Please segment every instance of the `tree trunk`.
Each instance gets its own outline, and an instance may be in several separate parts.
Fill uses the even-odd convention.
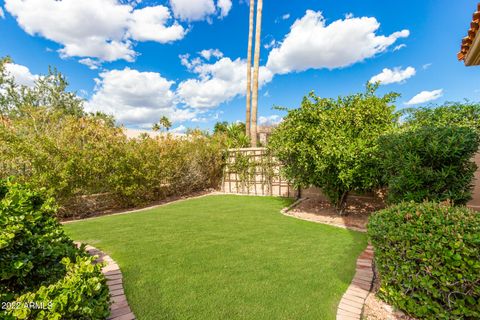
[[[247,71],[246,104],[246,136],[250,138],[251,124],[251,101],[252,85],[251,80],[252,74],[252,43],[253,39],[254,17],[254,12],[255,0],[250,0],[250,4],[249,27],[248,43],[247,64]]]
[[[343,193],[338,201],[336,205],[336,210],[338,214],[342,216],[346,215],[347,200],[349,193],[348,191],[344,192]]]
[[[257,147],[257,124],[258,102],[258,93],[259,71],[260,52],[261,38],[261,26],[262,18],[263,0],[257,0],[257,6],[256,27],[255,40],[254,63],[253,88],[252,91],[252,113],[251,117],[252,121],[251,128],[251,141],[252,147]]]

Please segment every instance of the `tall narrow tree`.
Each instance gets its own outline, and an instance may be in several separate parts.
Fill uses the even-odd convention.
[[[263,0],[257,0],[257,6],[256,27],[255,40],[254,63],[253,85],[252,92],[252,104],[251,127],[251,141],[252,147],[257,147],[257,124],[258,102],[258,92],[259,72],[260,50],[261,26],[262,18]]]
[[[252,84],[251,82],[252,54],[253,30],[254,26],[254,12],[255,0],[250,0],[250,4],[249,27],[248,45],[247,62],[247,71],[246,106],[246,136],[250,138],[251,116],[251,100]]]

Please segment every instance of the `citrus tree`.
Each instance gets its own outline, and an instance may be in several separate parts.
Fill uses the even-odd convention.
[[[321,98],[312,93],[304,98],[300,108],[289,110],[284,120],[273,133],[269,143],[269,149],[284,165],[283,171],[285,176],[298,187],[316,186],[320,188],[336,208],[339,214],[345,214],[346,204],[349,193],[353,191],[362,192],[373,189],[380,184],[382,175],[377,154],[379,136],[393,129],[397,122],[397,115],[392,104],[398,97],[398,93],[389,93],[381,97],[374,95],[379,84],[367,84],[365,92],[337,98]]]

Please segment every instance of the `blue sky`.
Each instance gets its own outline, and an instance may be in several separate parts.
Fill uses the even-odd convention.
[[[37,75],[46,73],[49,65],[56,67],[67,76],[72,90],[85,98],[87,110],[101,110],[113,114],[128,127],[147,128],[163,114],[171,117],[178,132],[187,127],[211,128],[216,121],[244,120],[245,104],[244,89],[249,7],[245,0],[171,0],[167,1],[67,0],[6,0],[0,2],[0,56],[10,55],[16,64],[8,70],[22,83],[31,84]],[[480,68],[466,67],[455,59],[462,39],[466,34],[477,0],[430,0],[397,2],[373,0],[315,0],[294,1],[280,0],[264,0],[261,61],[261,85],[259,103],[259,115],[262,123],[277,122],[282,114],[271,108],[276,105],[297,107],[305,94],[312,90],[322,97],[334,97],[361,91],[372,77],[384,81],[378,93],[396,91],[402,95],[396,105],[400,108],[467,99],[477,101],[480,97]]]

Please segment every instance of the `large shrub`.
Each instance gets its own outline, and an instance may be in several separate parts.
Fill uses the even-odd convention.
[[[45,199],[42,193],[31,190],[25,186],[0,180],[0,290],[1,294],[21,293],[44,284],[48,284],[64,275],[65,269],[60,263],[65,256],[74,259],[78,251],[73,243],[66,235],[54,216],[55,206],[52,199]]]
[[[417,128],[412,128],[380,137],[380,153],[385,173],[385,182],[388,188],[388,202],[393,203],[398,203],[402,201],[410,201],[421,202],[425,200],[438,201],[451,200],[455,204],[466,204],[471,198],[474,174],[477,168],[472,158],[479,148],[479,137],[475,130],[465,127],[442,127],[424,126]]]
[[[447,126],[468,127],[480,132],[480,104],[476,103],[465,102],[463,103],[448,103],[444,105],[433,107],[423,107],[411,108],[403,110],[404,118],[404,127],[417,128],[425,126],[438,126],[443,127]]]
[[[480,215],[464,207],[455,207],[434,203],[415,204],[411,202],[400,204],[378,212],[371,217],[368,226],[368,232],[375,251],[375,264],[380,275],[381,285],[378,295],[383,299],[413,316],[426,319],[480,319]]]
[[[217,187],[221,178],[223,163],[223,144],[221,140],[195,133],[182,138],[174,137],[169,135],[155,138],[144,137],[139,139],[124,140],[124,152],[121,156],[111,160],[109,167],[115,170],[109,174],[105,182],[109,189],[117,198],[119,202],[123,202],[127,206],[160,199],[172,195],[179,195],[210,188]]]
[[[269,141],[269,148],[276,157],[284,164],[284,172],[287,178],[297,186],[315,186],[321,188],[323,192],[334,204],[340,214],[344,213],[347,197],[350,191],[368,191],[378,186],[381,178],[379,161],[376,155],[379,147],[378,137],[393,128],[396,123],[395,107],[391,105],[398,95],[391,93],[379,98],[375,94],[376,86],[368,84],[366,92],[336,99],[320,98],[311,93],[309,97],[305,97],[299,109],[289,110],[284,120],[274,132]]]
[[[67,258],[62,259],[61,264],[66,270],[66,275],[56,282],[49,285],[44,285],[34,291],[25,293],[9,303],[6,304],[12,306],[5,311],[5,319],[68,320],[86,319],[84,320],[106,319],[110,313],[108,301],[109,299],[109,290],[104,278],[100,271],[101,266],[93,264],[91,257],[78,257],[72,262]]]
[[[110,126],[101,119],[89,116],[80,117],[50,111],[46,108],[34,107],[21,109],[25,116],[9,118],[9,122],[3,125],[0,122],[0,159],[2,163],[0,170],[0,178],[15,175],[18,181],[27,182],[36,188],[48,188],[60,205],[67,203],[72,197],[80,195],[105,192],[109,191],[108,177],[116,170],[112,166],[113,161],[124,156],[126,138],[121,129]]]
[[[196,132],[180,137],[165,133],[155,138],[145,135],[137,139],[127,138],[122,127],[116,126],[113,119],[103,114],[92,114],[84,111],[81,100],[74,94],[66,91],[67,84],[63,76],[55,71],[37,81],[33,88],[17,86],[13,80],[7,76],[0,60],[0,86],[5,89],[0,91],[0,178],[15,176],[18,182],[26,182],[37,188],[46,188],[61,207],[58,213],[60,217],[83,216],[96,209],[81,205],[92,199],[108,199],[109,209],[131,206],[162,199],[167,196],[183,194],[219,186],[226,138],[222,135],[210,136]]]
[[[0,317],[10,319],[102,319],[109,315],[109,294],[105,279],[101,272],[101,265],[94,265],[93,259],[82,249],[78,249],[65,234],[54,216],[56,206],[51,198],[47,198],[43,192],[34,191],[27,186],[0,180],[0,300],[5,310],[0,310]],[[27,302],[37,303],[42,308],[25,306]]]

